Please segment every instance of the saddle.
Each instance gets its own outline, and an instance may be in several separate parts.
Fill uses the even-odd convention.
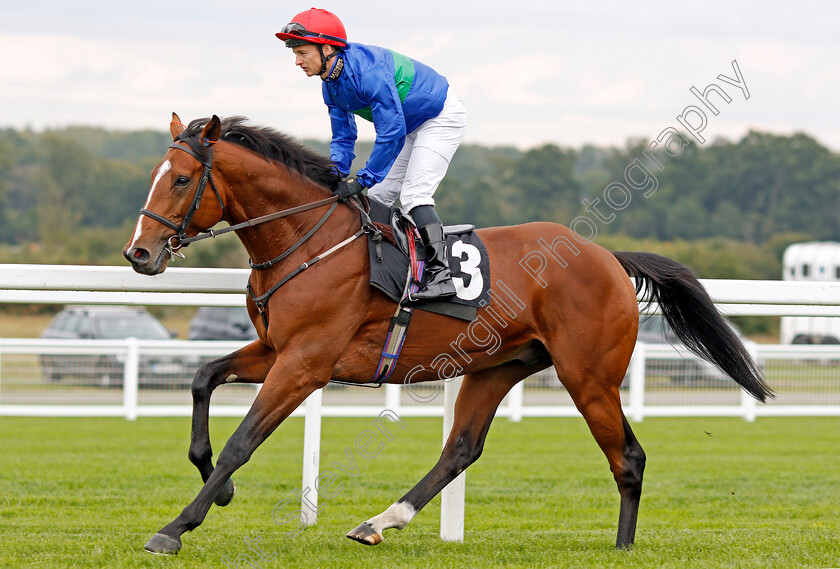
[[[449,264],[457,294],[448,300],[417,306],[418,309],[445,315],[469,321],[476,320],[477,308],[489,302],[490,278],[489,262],[485,246],[471,224],[444,226],[449,256]],[[398,208],[390,207],[368,197],[370,219],[380,231],[383,238],[380,243],[374,243],[372,234],[368,236],[371,272],[370,285],[383,292],[395,302],[399,302],[404,292],[409,266],[409,238],[413,239],[418,261],[426,258],[422,242],[416,234],[412,220]]]
[[[424,284],[425,249],[412,220],[399,209],[390,207],[365,196],[359,204],[364,222],[375,227],[368,233],[370,266],[370,284],[383,292],[397,304],[372,382],[366,386],[376,388],[387,382],[396,367],[414,308],[457,318],[472,322],[477,318],[477,308],[489,303],[490,282],[489,263],[486,250],[473,225],[466,224],[444,227],[444,234],[447,244],[448,260],[456,295],[443,301],[415,306],[402,306],[399,301]]]

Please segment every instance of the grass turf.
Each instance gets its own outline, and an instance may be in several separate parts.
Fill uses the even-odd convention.
[[[336,473],[332,499],[321,499],[318,524],[291,538],[295,524],[277,525],[271,515],[281,521],[296,509],[291,502],[301,479],[302,419],[292,419],[278,429],[234,477],[238,493],[228,508],[213,507],[203,525],[183,536],[184,548],[177,557],[152,556],[141,549],[146,540],[181,511],[200,489],[200,477],[186,457],[190,425],[188,419],[57,419],[1,418],[0,521],[1,567],[342,567],[704,567],[840,567],[840,418],[761,418],[755,424],[726,418],[650,419],[632,426],[649,456],[635,548],[624,552],[613,550],[619,499],[605,460],[580,419],[526,419],[520,423],[496,420],[482,458],[467,471],[466,535],[464,543],[444,543],[438,538],[439,498],[430,503],[404,531],[388,530],[381,545],[368,548],[343,537],[350,528],[385,509],[425,474],[440,453],[440,419],[405,419],[406,429],[393,428],[394,441],[384,440],[381,453],[366,460],[353,448],[357,434],[373,429],[371,419],[324,419],[321,468]],[[210,424],[216,454],[238,422],[231,419],[213,419]],[[332,463],[348,464],[347,449],[355,456],[358,472],[351,476]]]

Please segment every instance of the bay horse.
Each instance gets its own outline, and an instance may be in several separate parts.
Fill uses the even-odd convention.
[[[257,447],[314,391],[334,380],[362,384],[372,382],[395,305],[385,294],[369,286],[370,261],[360,212],[348,202],[338,203],[332,192],[339,179],[327,159],[271,129],[248,126],[242,117],[199,119],[185,127],[174,113],[170,127],[173,143],[151,175],[151,189],[132,236],[122,252],[137,273],[160,274],[182,246],[223,220],[230,224],[252,259],[247,307],[259,340],[198,369],[192,383],[193,411],[189,456],[205,483],[195,499],[144,546],[153,553],[175,554],[182,548],[181,535],[200,526],[213,502],[226,506],[235,494],[230,476],[249,459]],[[621,497],[616,548],[633,545],[646,456],[622,411],[619,390],[635,345],[639,319],[638,295],[658,304],[679,338],[693,351],[716,364],[752,396],[762,401],[772,394],[749,355],[689,268],[672,260],[645,252],[610,252],[558,224],[539,222],[477,230],[488,251],[492,278],[510,294],[506,304],[498,294],[479,310],[475,323],[417,310],[390,383],[413,383],[444,379],[434,357],[446,354],[464,378],[455,407],[454,424],[438,462],[411,490],[381,513],[350,531],[347,537],[371,545],[381,542],[384,529],[401,529],[456,476],[479,458],[497,407],[515,383],[552,365],[607,459]],[[263,384],[246,416],[225,445],[214,468],[208,429],[209,401],[214,388],[230,382]],[[475,330],[476,321],[498,336],[500,344],[491,346]],[[539,275],[520,262],[543,250]]]

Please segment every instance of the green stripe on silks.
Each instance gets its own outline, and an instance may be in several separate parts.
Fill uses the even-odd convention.
[[[393,54],[395,73],[394,78],[398,94],[401,102],[404,102],[413,82],[415,71],[413,61],[409,58],[392,50],[388,50]],[[360,117],[372,122],[372,111],[369,106],[352,112]]]

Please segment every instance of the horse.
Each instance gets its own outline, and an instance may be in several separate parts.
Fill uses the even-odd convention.
[[[235,352],[200,367],[192,381],[193,410],[189,459],[199,471],[205,485],[181,513],[150,538],[144,548],[152,553],[177,554],[182,546],[181,535],[200,526],[213,503],[225,507],[235,495],[231,475],[248,461],[259,445],[313,392],[332,381],[371,384],[395,304],[385,294],[370,287],[368,245],[360,236],[369,228],[353,199],[339,202],[332,191],[340,180],[329,160],[274,129],[248,125],[243,117],[198,119],[185,126],[174,112],[170,126],[173,142],[152,174],[149,195],[123,254],[137,273],[159,275],[182,247],[208,234],[235,231],[252,263],[246,304],[259,338]],[[463,380],[454,409],[454,423],[437,463],[413,488],[382,512],[352,529],[346,537],[372,546],[381,542],[384,529],[401,529],[454,478],[479,458],[498,405],[516,383],[552,365],[606,458],[620,496],[616,549],[633,546],[646,456],[623,413],[619,393],[635,344],[639,320],[639,299],[658,303],[672,328],[689,349],[717,365],[758,401],[773,396],[753,361],[691,270],[678,262],[648,252],[611,252],[557,223],[535,222],[515,226],[478,229],[499,289],[471,322],[417,309],[401,355],[388,382],[406,384],[446,379],[454,367]],[[209,404],[212,391],[223,383],[259,383],[263,384],[244,419],[227,441],[214,468],[208,429]],[[223,220],[230,225],[221,230],[211,229]],[[499,342],[486,341],[491,332]]]

